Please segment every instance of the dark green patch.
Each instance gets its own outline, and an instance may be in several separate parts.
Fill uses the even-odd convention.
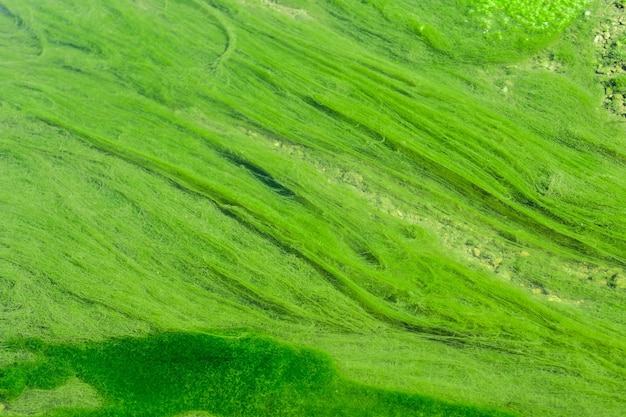
[[[51,389],[76,377],[93,386],[105,400],[102,409],[54,409],[45,415],[64,416],[172,416],[190,411],[201,410],[224,416],[499,416],[510,414],[467,406],[450,404],[423,396],[383,390],[357,384],[340,377],[327,355],[312,350],[295,348],[263,337],[251,336],[222,336],[188,333],[165,333],[142,338],[113,339],[102,343],[75,345],[45,344],[32,340],[13,342],[13,348],[31,350],[38,355],[35,361],[16,363],[0,370],[0,392],[5,401],[15,399],[27,388]]]

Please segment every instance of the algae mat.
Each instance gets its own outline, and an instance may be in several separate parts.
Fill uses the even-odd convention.
[[[342,1],[62,0],[3,0],[0,9],[0,415],[216,415],[223,416],[334,415],[357,416],[427,415],[622,416],[626,383],[626,133],[620,105],[620,71],[606,67],[622,65],[621,1],[422,1]]]

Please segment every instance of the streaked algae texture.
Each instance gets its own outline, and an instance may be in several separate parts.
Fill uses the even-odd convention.
[[[603,51],[596,37],[608,14],[623,16],[623,1],[335,0],[0,0],[0,416],[480,416],[485,415],[623,417],[626,404],[626,120],[601,107],[606,92],[596,72]],[[626,42],[615,29],[601,43],[617,50]]]

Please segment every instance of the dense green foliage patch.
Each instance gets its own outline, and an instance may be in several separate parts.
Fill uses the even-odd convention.
[[[602,109],[603,88],[595,74],[598,52],[593,33],[610,2],[580,2],[400,1],[114,0],[4,0],[0,2],[0,365],[4,371],[0,415],[20,415],[21,410],[60,415],[171,415],[192,409],[180,401],[196,401],[204,390],[218,390],[204,410],[219,415],[293,415],[303,409],[311,415],[405,415],[402,407],[450,407],[463,415],[485,407],[528,416],[623,415],[626,380],[626,137],[623,120]],[[278,339],[212,337],[205,333],[243,328]],[[233,367],[189,359],[206,351],[231,354]],[[181,353],[180,382],[165,387],[176,351]],[[309,346],[330,355],[311,354],[312,366],[297,364],[301,349],[293,346]],[[39,340],[39,354],[9,344],[8,340]],[[255,372],[286,400],[273,403],[273,392],[253,385]],[[155,385],[139,394],[143,371]],[[241,382],[215,383],[241,371]],[[136,351],[146,364],[127,367]],[[252,350],[267,351],[267,366]],[[294,365],[294,375],[275,370]],[[140,394],[135,404],[118,400]],[[137,380],[115,378],[131,371]],[[613,88],[621,88],[621,78],[612,77]]]
[[[403,416],[504,416],[508,414],[464,406],[451,405],[422,396],[373,389],[340,379],[329,360],[318,352],[291,348],[269,340],[248,335],[232,336],[167,333],[140,339],[115,339],[91,346],[45,345],[33,340],[12,343],[12,347],[35,351],[38,359],[3,369],[0,392],[10,399],[26,388],[53,388],[77,377],[93,386],[102,397],[99,409],[57,408],[50,416],[169,416],[202,411],[224,416],[376,416],[380,415]]]

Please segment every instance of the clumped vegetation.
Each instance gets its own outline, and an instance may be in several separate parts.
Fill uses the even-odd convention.
[[[471,407],[448,404],[422,396],[370,388],[340,379],[326,357],[317,352],[293,348],[253,335],[220,335],[167,333],[140,339],[116,339],[92,346],[45,345],[33,340],[17,342],[14,347],[35,351],[39,358],[35,361],[4,368],[4,394],[11,398],[26,387],[50,389],[76,377],[96,388],[102,397],[98,408],[58,407],[50,415],[61,416],[136,416],[175,415],[199,411],[224,416],[326,416],[349,415],[367,416],[390,415],[503,417],[510,414]],[[25,409],[27,415],[36,411]]]
[[[622,119],[603,108],[603,100],[619,101],[620,73],[598,74],[605,55],[616,59],[620,46],[596,38],[612,2],[347,1],[63,0],[2,0],[0,14],[0,415],[113,416],[439,415],[622,416],[626,383],[626,136]]]
[[[491,30],[494,26],[498,26],[505,30],[522,30],[528,32],[547,32],[554,33],[560,31],[579,15],[583,7],[589,4],[590,0],[560,0],[548,2],[537,0],[528,1],[516,0],[512,1],[492,0],[467,1],[473,6],[471,10],[484,24],[486,32]]]
[[[606,7],[602,9],[600,22],[596,27],[594,42],[597,47],[597,64],[596,73],[604,86],[605,90],[604,106],[616,115],[626,117],[626,102],[623,97],[626,92],[626,13],[623,2],[617,1],[607,2]]]

